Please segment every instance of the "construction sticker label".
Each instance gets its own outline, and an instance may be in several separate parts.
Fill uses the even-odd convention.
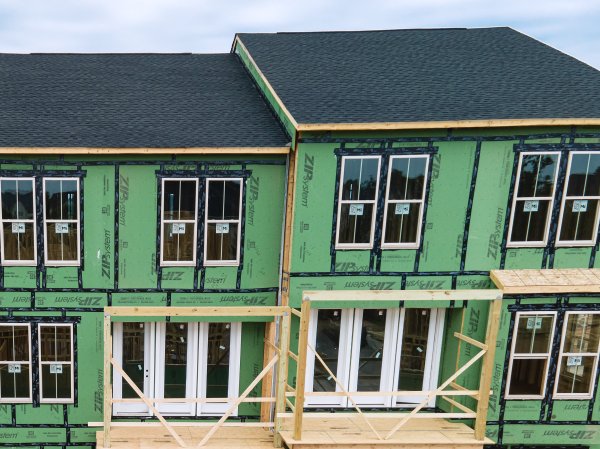
[[[60,234],[64,234],[68,233],[69,229],[69,227],[68,223],[55,223],[55,233]]]
[[[21,372],[21,364],[15,363],[9,363],[8,366],[8,373],[15,374],[20,374]]]
[[[227,223],[217,223],[216,226],[216,233],[219,234],[225,234],[229,233],[229,224]]]
[[[572,212],[587,212],[588,200],[574,200],[572,210]]]
[[[364,212],[364,204],[350,204],[349,215],[354,216],[362,216]]]
[[[53,374],[62,374],[63,370],[62,364],[50,364],[50,373]]]
[[[528,201],[524,201],[524,206],[523,211],[526,212],[537,212],[539,208],[539,200],[526,200]]]
[[[185,223],[173,223],[171,229],[172,234],[185,234]]]
[[[397,203],[395,206],[395,215],[408,215],[410,210],[410,204],[408,203]]]
[[[568,356],[567,359],[567,366],[569,367],[574,366],[578,366],[582,365],[582,356]]]
[[[15,222],[13,222],[12,225],[12,233],[14,234],[18,234],[25,233],[25,223]]]
[[[527,318],[527,329],[529,330],[536,329],[541,329],[542,325],[542,318],[536,317],[532,317],[534,318]]]

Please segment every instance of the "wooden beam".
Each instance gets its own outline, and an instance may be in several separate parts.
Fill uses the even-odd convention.
[[[157,316],[161,317],[165,316],[174,317],[228,317],[261,316],[267,317],[280,316],[289,311],[287,307],[280,306],[260,307],[244,307],[240,306],[224,307],[214,307],[210,306],[204,307],[185,307],[149,306],[131,307],[128,306],[124,307],[105,307],[104,311],[110,315],[122,317]]]
[[[360,417],[370,419],[394,419],[403,418],[410,414],[407,412],[364,412],[360,413],[354,412],[342,412],[344,413],[318,412],[304,412],[304,419],[321,419],[344,418],[360,416]],[[438,413],[427,413],[417,414],[411,418],[414,419],[432,419],[436,418],[449,419],[472,419],[476,417],[476,413],[468,413],[440,412]],[[293,413],[286,412],[282,414],[282,418],[293,418]]]
[[[275,339],[275,321],[265,323],[265,334],[263,352],[263,367],[267,364],[274,354],[278,353],[279,349],[274,345]],[[261,386],[261,397],[268,397],[273,395],[273,382],[274,378],[272,369],[265,376]],[[260,415],[260,420],[266,422],[271,420],[271,404],[266,402],[261,404]]]
[[[458,332],[454,332],[454,336],[460,340],[461,340],[472,345],[477,347],[481,349],[488,349],[487,345],[476,340],[463,334]]]
[[[276,400],[274,416],[274,447],[281,447],[283,445],[280,433],[283,426],[283,420],[279,415],[285,412],[286,408],[285,395],[286,387],[288,384],[288,358],[286,355],[289,351],[290,334],[291,324],[291,316],[288,312],[280,318],[279,347],[279,351],[280,357],[277,369],[276,386]]]
[[[596,293],[600,292],[600,269],[522,269],[520,270],[491,270],[490,276],[495,285],[502,290],[504,294],[523,294],[548,293],[552,294],[567,293]]]
[[[89,147],[0,147],[0,154],[31,154],[36,155],[49,154],[53,155],[57,154],[72,155],[144,155],[197,154],[217,155],[230,154],[234,155],[253,154],[280,154],[284,155],[290,153],[290,147],[195,147],[179,148],[175,147],[171,148],[111,148]]]
[[[230,398],[149,398],[147,399],[153,403],[223,403],[227,402],[227,403],[235,401],[238,397],[232,397]],[[275,402],[275,398],[271,397],[256,397],[252,398],[246,398],[241,402],[248,403],[271,403]],[[144,401],[140,398],[118,398],[111,401],[114,403],[137,403]]]
[[[112,417],[112,386],[111,375],[112,367],[111,367],[112,351],[111,316],[105,313],[104,316],[104,350],[103,379],[104,394],[103,409],[104,426],[103,431],[103,443],[105,448],[111,448],[111,432],[110,434]]]
[[[141,427],[161,427],[163,423],[150,421],[146,421],[142,422],[116,422],[112,423],[112,427],[126,427],[130,428]],[[274,426],[272,422],[233,422],[229,423],[223,423],[221,427],[269,427]],[[186,421],[184,422],[170,422],[171,427],[210,427],[214,426],[214,422],[194,422]],[[88,422],[88,427],[102,427],[103,423],[101,422]]]
[[[289,305],[290,275],[292,259],[292,242],[294,226],[294,219],[296,192],[296,183],[298,167],[298,152],[297,148],[299,135],[297,133],[294,151],[288,157],[289,162],[286,191],[286,204],[283,243],[282,272],[281,292],[282,296],[282,305]]]
[[[346,396],[390,396],[394,397],[403,396],[423,396],[428,395],[436,390],[425,390],[423,391],[397,391],[391,392],[355,391],[351,392],[347,391],[313,392],[305,392],[306,397],[316,396],[320,397],[331,396],[329,397]],[[465,396],[474,397],[479,394],[479,390],[469,390],[465,389],[464,391],[444,391],[444,394],[450,396]],[[295,395],[295,393],[286,393],[286,396],[291,397]],[[312,350],[312,345],[308,348]]]
[[[308,337],[310,321],[311,306],[309,301],[302,301],[298,343],[298,353],[296,383],[296,407],[294,415],[293,432],[293,438],[296,440],[302,440],[302,418],[305,399],[304,395],[305,391],[306,369],[308,350]]]
[[[302,294],[304,299],[312,302],[321,301],[342,301],[346,302],[359,301],[424,301],[434,301],[455,300],[453,301],[466,300],[470,301],[477,300],[491,301],[502,298],[502,291],[494,289],[483,289],[479,290],[349,290],[345,291],[341,290],[333,291],[324,290],[316,291],[306,291]]]
[[[444,395],[440,397],[445,400],[452,405],[466,413],[475,414],[477,413],[466,406],[451,398],[445,395]]]

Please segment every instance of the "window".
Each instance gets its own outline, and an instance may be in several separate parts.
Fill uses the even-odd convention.
[[[31,402],[32,398],[31,387],[32,378],[31,369],[30,332],[30,326],[27,324],[20,324],[0,323],[0,402],[8,402],[12,403],[23,402]]]
[[[240,234],[243,179],[207,179],[205,214],[206,219],[204,237],[205,246],[204,257],[204,265],[239,265],[239,260],[241,232]]]
[[[419,243],[423,212],[423,206],[425,199],[425,188],[427,180],[427,173],[429,156],[392,156],[390,159],[384,215],[384,223],[382,248],[419,248]]]
[[[341,180],[338,195],[338,210],[336,244],[336,249],[369,249],[373,247],[374,226],[377,195],[379,184],[380,156],[370,156],[359,157],[351,156],[344,156],[342,160]]]
[[[590,399],[599,356],[600,326],[600,312],[589,312],[585,313],[567,312],[565,316],[565,323],[563,327],[561,351],[559,357],[554,396],[558,399]]]
[[[79,266],[80,239],[79,210],[79,178],[43,178],[44,192],[44,227],[45,261],[47,265]]]
[[[73,328],[71,324],[43,324],[38,324],[39,346],[40,396],[40,403],[67,403],[73,401]]]
[[[549,224],[555,192],[555,188],[560,156],[560,152],[549,152],[547,153],[521,153],[519,161],[517,178],[513,200],[511,217],[509,229],[509,240],[506,246],[513,247],[531,246],[535,247],[544,246],[547,241]]]
[[[161,266],[194,266],[196,261],[197,211],[197,203],[198,179],[182,179],[163,179],[162,184],[161,242]]]
[[[600,198],[600,152],[570,152],[569,161],[560,217],[557,246],[590,246],[595,244],[599,218],[598,205]]]
[[[546,312],[542,313],[530,312],[517,313],[508,372],[506,397],[512,399],[541,399],[544,395],[549,364],[550,353],[554,332],[554,325],[556,312]]]
[[[35,221],[36,212],[35,203],[35,187],[33,178],[1,178],[0,183],[1,220],[2,224],[0,232],[2,244],[1,259],[3,265],[35,265],[37,257],[36,230]]]

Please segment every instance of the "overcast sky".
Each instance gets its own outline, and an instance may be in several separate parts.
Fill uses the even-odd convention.
[[[267,0],[0,0],[0,52],[211,52],[228,52],[235,32],[255,32],[460,27],[510,26],[600,69],[600,0],[311,0],[304,0],[300,2]]]

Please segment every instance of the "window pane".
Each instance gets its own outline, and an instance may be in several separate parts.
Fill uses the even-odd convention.
[[[135,323],[123,323],[123,362],[122,367],[125,372],[139,389],[144,392],[145,359],[144,347],[145,341],[144,336],[145,328],[143,323]],[[125,398],[140,398],[129,385],[126,380],[122,378],[122,397]]]
[[[425,372],[425,366],[431,310],[429,309],[405,309],[404,327],[403,331],[400,361],[400,368],[398,384],[398,390],[415,391],[422,391]]]
[[[514,352],[517,354],[548,353],[550,347],[551,341],[550,342],[554,324],[554,315],[535,315],[520,315],[519,319]]]
[[[42,398],[45,399],[67,399],[71,397],[71,364],[41,364]]]
[[[382,363],[386,317],[386,310],[364,309],[362,322],[360,344],[360,354],[358,370],[357,391],[380,391]]]
[[[341,317],[342,313],[341,309],[330,310],[326,309],[318,310],[316,337],[316,351],[325,362],[331,371],[337,375],[339,356],[339,345],[340,339]],[[313,391],[322,391],[331,392],[336,391],[336,383],[316,357],[315,359],[314,366]]]
[[[557,393],[578,393],[589,394],[594,372],[593,372],[595,357],[587,356],[563,356],[558,380]]]
[[[389,199],[393,200],[414,199],[422,199],[423,197],[426,163],[426,158],[419,157],[413,158],[392,158],[391,173],[389,191]]]
[[[209,220],[238,220],[240,212],[240,196],[241,182],[237,180],[233,181],[229,180],[225,181],[217,180],[210,180],[208,188],[208,211],[207,215]]]
[[[517,201],[513,213],[513,224],[511,236],[511,242],[540,242],[544,240],[548,215],[548,208],[551,201],[537,200],[532,201]]]
[[[374,200],[376,195],[376,189],[378,174],[379,158],[366,158],[350,159],[346,158],[344,161],[344,177],[342,181],[342,200]]]
[[[188,324],[184,323],[166,323],[165,348],[165,354],[164,393],[164,398],[182,398],[186,397],[187,366],[188,336]]]
[[[0,326],[0,361],[8,362],[15,361],[29,361],[29,337],[28,326],[16,326]]]
[[[77,212],[78,192],[76,180],[58,180],[46,179],[45,184],[46,194],[45,203],[46,210],[45,217],[52,220],[77,220]]]
[[[42,362],[49,361],[71,361],[71,326],[45,326],[40,326],[40,358]]]
[[[421,203],[390,203],[388,206],[386,221],[386,227],[384,239],[384,243],[415,243],[418,239],[418,233]]]
[[[598,200],[566,200],[564,205],[561,229],[560,240],[567,241],[574,241],[578,240],[582,241],[593,240],[595,237],[595,223],[598,205]]]
[[[163,261],[193,261],[194,239],[194,223],[163,223],[163,238],[162,242],[163,254]]]
[[[34,218],[34,207],[33,184],[33,180],[3,180],[0,184],[1,188],[2,202],[2,219],[17,219],[30,220]]]
[[[207,223],[207,238],[205,244],[206,260],[211,261],[235,261],[237,257],[238,227],[238,223]]]
[[[522,156],[522,160],[521,171],[519,181],[518,197],[545,197],[552,196],[556,169],[557,169],[558,155],[554,154],[529,154]]]
[[[10,364],[0,363],[0,397],[5,399],[8,398],[28,398],[30,394],[29,375],[30,377],[30,368],[29,364],[24,364],[12,363]]]
[[[77,232],[78,224],[71,222],[52,222],[46,224],[45,228],[47,245],[46,247],[48,261],[78,261],[77,246]]]
[[[164,184],[163,201],[164,214],[162,219],[169,220],[193,220],[195,217],[195,212],[197,207],[196,194],[196,180],[165,180]]]
[[[596,196],[600,195],[600,154],[584,154],[572,153],[569,181],[567,191],[567,196]]]
[[[340,215],[339,243],[370,243],[371,231],[373,208],[373,203],[362,203],[360,204],[342,204]]]
[[[36,243],[34,237],[34,224],[29,222],[7,222],[3,223],[4,245],[4,259],[10,261],[34,261],[34,251]]]
[[[595,353],[599,350],[600,330],[600,314],[588,314],[583,313],[579,314],[569,314],[568,318],[564,344],[563,348],[563,352],[574,353]]]
[[[208,340],[207,367],[207,375],[206,398],[228,398],[229,364],[230,353],[231,323],[209,323]]]
[[[509,395],[542,395],[545,387],[543,383],[545,375],[547,359],[514,359],[512,367],[511,380],[509,390]]]

